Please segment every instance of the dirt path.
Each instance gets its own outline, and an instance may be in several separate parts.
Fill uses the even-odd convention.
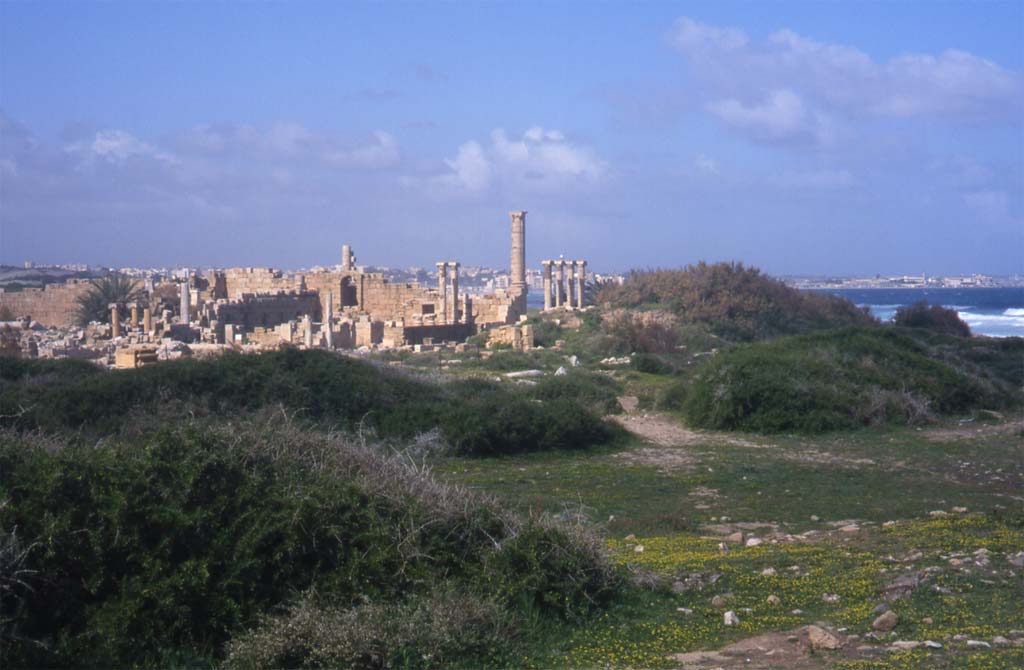
[[[611,418],[634,434],[659,447],[684,447],[702,445],[724,444],[750,448],[769,448],[773,445],[740,438],[727,433],[708,431],[696,431],[684,428],[676,418],[662,414],[647,413],[637,414],[616,415]]]

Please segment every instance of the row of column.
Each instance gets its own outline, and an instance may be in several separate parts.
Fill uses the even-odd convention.
[[[439,317],[440,323],[460,323],[458,280],[460,262],[445,261],[436,263],[438,270],[438,292],[440,296],[441,310]]]
[[[119,305],[112,302],[109,306],[111,313],[111,324],[112,328],[111,333],[112,338],[116,338],[121,336],[121,328],[120,309]],[[142,311],[142,324],[143,332],[147,333],[152,333],[152,315],[150,307],[145,307]],[[138,327],[139,323],[139,304],[132,304],[130,307],[130,320],[128,325],[130,329]]]
[[[586,261],[543,260],[544,310],[560,307],[573,307],[574,301],[577,308],[583,308],[583,301]]]

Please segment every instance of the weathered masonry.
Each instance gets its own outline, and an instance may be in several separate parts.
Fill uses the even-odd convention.
[[[586,261],[582,260],[570,261],[558,259],[542,261],[543,275],[544,309],[548,310],[556,308],[576,308],[580,309],[584,306]]]

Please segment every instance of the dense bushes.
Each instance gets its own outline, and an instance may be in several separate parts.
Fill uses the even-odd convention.
[[[245,640],[283,639],[297,615],[267,620],[262,616],[306,591],[327,604],[337,633],[332,659],[348,666],[365,650],[380,648],[412,667],[438,664],[422,654],[477,654],[501,619],[528,611],[571,618],[607,601],[617,587],[617,576],[594,543],[576,528],[511,515],[486,498],[440,484],[404,461],[344,439],[266,425],[207,424],[128,441],[116,439],[102,446],[66,446],[53,439],[1,432],[0,442],[0,530],[15,534],[20,550],[0,553],[21,558],[4,562],[0,663],[10,666],[159,665],[220,656],[228,639],[245,629],[259,629]],[[288,665],[306,658],[297,651],[249,658],[243,645],[232,647],[235,666]],[[452,597],[436,594],[432,585],[446,582],[474,606],[461,613],[451,611]],[[452,616],[431,630],[425,621],[444,610]],[[411,621],[424,623],[419,637],[404,637]],[[463,625],[473,628],[463,641],[453,632]]]
[[[716,335],[739,341],[745,341],[845,326],[873,324],[874,319],[847,300],[833,295],[801,292],[740,263],[725,263],[709,264],[701,262],[680,270],[633,271],[622,286],[611,285],[601,289],[596,297],[597,301],[611,306],[632,308],[651,305],[667,307],[686,323],[704,324]]]
[[[960,317],[956,310],[937,305],[929,305],[924,299],[912,305],[901,307],[896,311],[893,321],[896,326],[927,329],[942,334],[964,337],[970,337],[971,333],[970,328]]]
[[[346,431],[370,429],[385,437],[408,438],[437,428],[459,454],[496,454],[554,448],[582,448],[607,441],[613,435],[597,416],[570,401],[541,393],[542,403],[527,402],[522,393],[490,383],[471,381],[434,384],[364,362],[319,351],[288,350],[255,356],[229,354],[213,361],[181,360],[138,369],[103,373],[86,363],[0,360],[0,424],[21,429],[76,430],[95,437],[134,428],[154,429],[165,421],[191,416],[228,416],[280,407],[288,416]]]
[[[952,413],[975,407],[998,407],[1019,399],[1019,391],[1005,380],[984,375],[961,358],[957,368],[938,359],[925,344],[896,329],[872,329],[854,328],[733,347],[708,360],[699,370],[685,396],[685,414],[690,423],[701,427],[769,432],[784,431],[814,432],[878,423],[914,423],[925,419],[931,412]]]

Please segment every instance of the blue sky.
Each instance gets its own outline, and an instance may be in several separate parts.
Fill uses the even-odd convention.
[[[754,3],[173,3],[22,3],[0,2],[0,262],[84,262],[117,265],[268,265],[289,267],[337,263],[342,243],[352,243],[362,264],[429,265],[438,258],[498,266],[507,265],[509,209],[528,209],[528,264],[561,254],[588,259],[595,270],[677,266],[701,260],[741,260],[774,273],[1024,273],[1024,2]]]

